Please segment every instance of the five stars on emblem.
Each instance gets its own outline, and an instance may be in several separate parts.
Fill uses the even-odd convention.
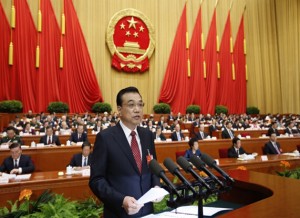
[[[134,25],[138,22],[135,20],[134,19],[132,16],[130,20],[126,20],[129,22],[129,28],[134,27],[132,28],[136,29],[136,25]]]
[[[125,35],[129,37],[131,35],[130,31],[126,31],[126,34]]]
[[[144,31],[144,27],[142,26],[140,26],[139,31],[142,32]]]
[[[122,22],[120,26],[120,29],[125,29],[125,26],[123,22]]]

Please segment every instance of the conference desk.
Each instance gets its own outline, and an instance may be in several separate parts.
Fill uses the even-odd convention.
[[[236,130],[234,131],[234,135],[236,136],[240,135],[245,137],[246,136],[250,136],[252,138],[258,138],[262,136],[267,134],[268,130],[262,130],[264,129],[259,130],[247,129],[245,130]],[[218,139],[222,139],[222,131],[220,130],[218,130],[212,133],[213,138],[214,137],[217,137]],[[284,130],[283,129],[279,129],[278,131],[280,134],[284,134]]]

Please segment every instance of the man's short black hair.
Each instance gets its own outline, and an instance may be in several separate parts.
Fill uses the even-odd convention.
[[[87,146],[91,148],[91,143],[87,141],[84,141],[81,147],[82,149]]]
[[[237,143],[237,141],[241,140],[239,139],[241,138],[235,137],[232,139],[232,143],[233,145]]]
[[[9,146],[9,149],[14,149],[12,148],[20,147],[21,149],[21,145],[18,143],[15,142],[13,143]]]
[[[16,134],[16,131],[15,127],[11,126],[9,126],[6,128],[6,132],[10,130],[13,130]]]
[[[48,126],[47,125],[46,130],[50,129],[53,130],[52,126]]]
[[[191,138],[188,143],[191,149],[193,147],[194,143],[198,141],[197,138]]]
[[[117,95],[116,100],[117,106],[122,106],[122,96],[127,93],[137,93],[141,96],[138,89],[135,87],[128,87],[126,88],[125,88],[119,91]]]

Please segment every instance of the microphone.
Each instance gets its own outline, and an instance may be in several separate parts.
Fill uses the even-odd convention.
[[[215,160],[213,160],[210,156],[206,154],[202,154],[201,159],[202,157],[202,159],[208,166],[213,168],[219,173],[227,180],[228,180],[233,183],[234,182],[235,182],[233,178],[232,178],[224,171],[217,165]]]
[[[184,157],[180,156],[179,158],[178,156],[177,162],[183,169],[184,171],[188,173],[188,172],[192,174],[192,175],[196,180],[200,181],[202,185],[203,185],[209,190],[211,190],[212,189],[209,184],[205,183],[207,182],[193,170],[192,166]]]
[[[172,182],[166,177],[165,172],[163,169],[155,159],[152,159],[149,164],[150,169],[152,173],[162,179],[166,185],[170,188],[172,192],[176,194],[179,198],[180,196],[176,188]]]
[[[224,186],[223,182],[218,179],[214,174],[205,167],[205,163],[199,158],[197,156],[193,155],[194,156],[191,156],[190,160],[195,167],[199,170],[204,171],[209,177],[217,182],[220,186],[224,187]],[[200,155],[203,156],[203,155],[204,154]]]
[[[195,190],[192,186],[190,182],[180,173],[179,168],[170,158],[166,158],[164,161],[164,164],[166,167],[171,173],[179,178],[193,193],[193,194],[197,194]]]

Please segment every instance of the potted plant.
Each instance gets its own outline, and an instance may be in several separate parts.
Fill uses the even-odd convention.
[[[171,108],[169,104],[165,103],[157,103],[159,104],[155,104],[153,107],[153,111],[157,114],[169,114],[171,110]]]
[[[187,115],[188,113],[192,114],[190,113],[199,114],[200,114],[201,109],[199,105],[189,105],[188,107],[187,105],[186,111]]]
[[[69,112],[69,107],[66,103],[62,102],[51,102],[48,106],[47,110],[51,113],[55,112],[56,113],[65,113]]]
[[[112,108],[110,104],[108,103],[102,102],[99,102],[95,103],[92,107],[92,112],[97,113],[102,113],[106,112],[110,113],[112,110]]]
[[[248,115],[259,114],[260,110],[256,107],[255,106],[251,106],[246,108],[246,112]]]
[[[216,105],[215,109],[215,113],[217,114],[224,113],[222,114],[227,114],[228,112],[228,108],[226,106],[222,105]]]
[[[15,100],[8,100],[4,101],[1,101],[0,104],[0,112],[5,113],[18,113],[22,112],[23,106],[21,101]]]

